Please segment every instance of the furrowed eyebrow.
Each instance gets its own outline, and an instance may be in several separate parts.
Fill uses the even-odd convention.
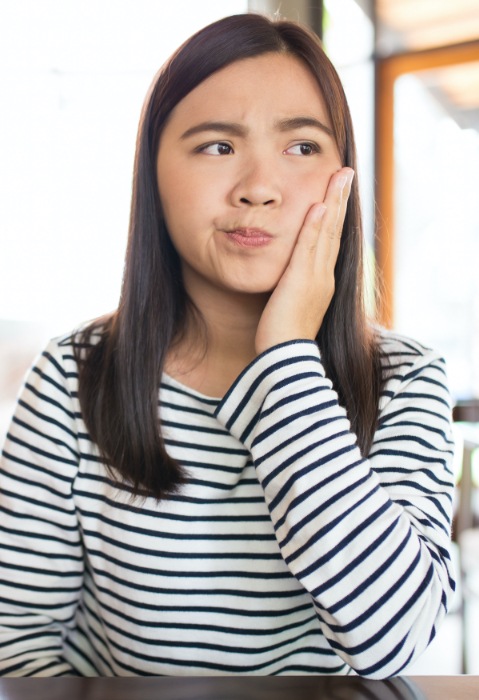
[[[234,136],[244,137],[248,130],[241,125],[233,122],[207,121],[196,125],[188,129],[182,134],[181,139],[185,139],[193,135],[210,131],[218,132]]]
[[[276,127],[282,132],[290,131],[304,127],[312,127],[320,130],[324,132],[328,135],[334,138],[333,130],[319,120],[313,117],[300,116],[280,120],[276,123]]]
[[[193,126],[186,130],[181,136],[181,141],[194,135],[206,132],[215,132],[233,136],[245,137],[249,130],[242,125],[234,122],[214,121],[206,121]],[[299,116],[279,120],[275,124],[275,128],[281,132],[286,132],[305,127],[312,127],[322,131],[329,136],[334,138],[333,130],[316,118],[307,116]]]

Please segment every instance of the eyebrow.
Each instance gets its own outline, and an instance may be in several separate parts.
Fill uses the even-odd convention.
[[[332,129],[316,118],[307,116],[300,116],[296,117],[279,120],[275,125],[278,130],[282,132],[290,131],[304,127],[312,127],[320,130],[332,137],[334,136]]]
[[[182,140],[199,133],[210,131],[214,131],[237,136],[244,137],[247,133],[247,129],[241,125],[233,122],[211,121],[207,121],[196,125],[186,130],[181,137]]]
[[[182,134],[181,140],[187,139],[191,136],[208,131],[214,131],[240,137],[245,137],[249,130],[242,125],[234,122],[214,121],[206,121],[191,127]],[[335,138],[332,129],[316,118],[308,116],[296,116],[298,117],[287,118],[278,120],[274,125],[277,130],[281,132],[285,132],[306,127],[312,127],[320,130],[329,136]]]

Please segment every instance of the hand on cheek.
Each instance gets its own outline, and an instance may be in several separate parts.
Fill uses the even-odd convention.
[[[339,251],[343,225],[354,172],[349,168],[342,168],[331,177],[324,200],[311,206],[305,218],[289,263],[271,296],[263,312],[256,332],[255,347],[258,354],[279,343],[299,339],[314,339],[320,329],[324,316],[333,296],[335,287],[334,271]]]

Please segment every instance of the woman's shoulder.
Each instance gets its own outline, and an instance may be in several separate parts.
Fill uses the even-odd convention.
[[[423,362],[428,363],[435,360],[439,361],[443,361],[440,353],[419,341],[395,331],[382,328],[376,328],[377,341],[381,356],[385,365],[390,366],[400,366],[398,365],[410,366],[414,364]]]
[[[378,344],[385,383],[384,387],[386,394],[394,393],[411,382],[425,380],[443,388],[447,391],[447,384],[444,358],[441,353],[408,336],[387,329],[379,328],[377,332]]]
[[[105,334],[107,325],[103,318],[81,324],[74,329],[53,337],[44,344],[33,361],[31,369],[47,376],[60,375],[65,378],[77,376],[78,371],[78,363],[85,358],[89,351],[97,345]]]
[[[82,349],[87,350],[97,345],[108,331],[110,323],[108,317],[103,317],[92,320],[83,323],[74,328],[74,329],[54,337],[48,342],[47,349],[57,350],[61,353],[66,353],[70,352],[77,356],[81,354]]]

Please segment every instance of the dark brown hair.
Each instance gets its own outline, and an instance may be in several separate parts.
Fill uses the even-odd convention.
[[[192,90],[213,73],[235,61],[271,52],[289,53],[303,61],[316,79],[322,93],[343,165],[357,169],[351,118],[340,80],[316,36],[296,23],[271,20],[255,13],[226,17],[202,29],[181,46],[156,76],[144,105],[137,138],[129,235],[120,304],[115,314],[93,323],[76,336],[76,354],[79,364],[79,397],[85,424],[106,465],[136,492],[163,498],[174,492],[186,478],[183,470],[166,452],[158,416],[158,391],[165,358],[172,343],[181,333],[191,306],[183,285],[178,256],[171,242],[163,219],[156,178],[156,161],[160,135],[173,108]],[[376,425],[381,378],[378,346],[366,318],[363,294],[362,235],[358,187],[356,177],[351,191],[335,275],[335,292],[317,338],[326,370],[345,408],[363,453],[368,453]]]

